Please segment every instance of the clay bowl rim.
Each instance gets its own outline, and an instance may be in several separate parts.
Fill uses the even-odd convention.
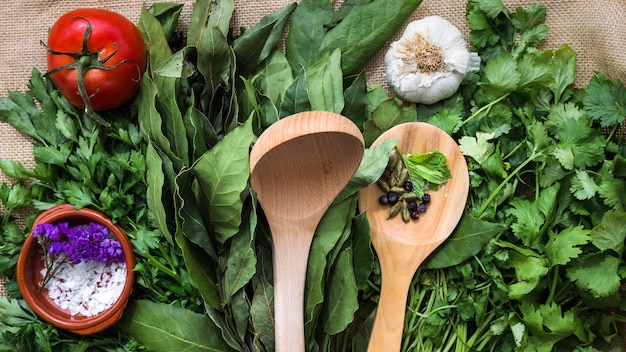
[[[135,278],[133,270],[135,266],[134,252],[128,238],[123,230],[118,225],[114,224],[109,217],[93,209],[85,208],[77,210],[70,204],[61,204],[44,211],[36,218],[20,252],[18,259],[16,276],[19,289],[24,299],[34,312],[44,320],[60,328],[79,334],[86,335],[99,332],[113,325],[121,318],[123,311],[127,304],[133,289]],[[47,295],[45,291],[41,292],[37,289],[38,283],[33,281],[38,281],[38,273],[27,274],[28,265],[41,251],[37,242],[32,233],[37,225],[43,223],[56,223],[60,221],[67,221],[77,223],[97,222],[107,227],[120,243],[124,252],[126,264],[126,281],[120,297],[106,310],[92,317],[78,316],[71,316],[67,311],[57,307]],[[43,267],[41,261],[37,268]]]

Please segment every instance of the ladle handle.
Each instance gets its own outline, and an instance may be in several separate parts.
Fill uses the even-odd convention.
[[[393,274],[387,276],[383,271],[382,276],[382,281],[381,292],[367,351],[370,352],[399,352],[401,349],[402,337],[404,325],[406,305],[411,277],[394,277]]]
[[[304,294],[309,251],[313,233],[308,234],[280,233],[273,231],[274,245],[274,301],[275,335],[275,352],[305,352],[304,315]]]

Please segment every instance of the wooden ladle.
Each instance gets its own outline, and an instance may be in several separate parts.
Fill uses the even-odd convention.
[[[364,154],[364,140],[358,127],[347,118],[331,112],[303,112],[286,117],[273,124],[263,132],[253,147],[250,154],[251,184],[269,224],[273,242],[275,341],[277,352],[296,352],[305,350],[304,331],[304,292],[309,252],[314,233],[324,213],[358,168]]]
[[[398,148],[405,154],[420,152],[441,151],[447,158],[447,163],[452,176],[445,185],[438,190],[430,190],[431,200],[425,213],[417,220],[406,223],[399,216],[389,219],[389,208],[379,205],[379,198],[383,193],[375,183],[359,191],[359,210],[365,212],[370,225],[372,242],[380,262],[382,282],[380,297],[368,346],[368,352],[400,352],[408,290],[413,277],[420,265],[454,230],[463,213],[469,190],[469,180],[467,164],[455,141],[441,129],[423,122],[412,122],[398,125],[383,133],[371,146],[377,145],[390,138],[399,138]]]

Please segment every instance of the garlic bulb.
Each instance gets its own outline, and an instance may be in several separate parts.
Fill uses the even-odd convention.
[[[458,28],[446,20],[438,16],[430,16],[412,22],[408,25],[400,39],[392,43],[385,56],[386,77],[388,82],[399,97],[406,101],[415,103],[432,104],[438,101],[452,96],[458,89],[467,72],[476,71],[480,68],[480,58],[477,53],[470,53],[467,48],[467,44]]]

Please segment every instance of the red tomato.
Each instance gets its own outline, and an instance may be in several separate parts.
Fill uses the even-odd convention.
[[[84,8],[71,11],[60,17],[50,29],[47,46],[48,75],[58,90],[76,107],[86,108],[85,99],[88,98],[87,111],[103,111],[118,107],[126,103],[135,96],[139,88],[140,80],[146,68],[146,51],[142,36],[137,27],[125,17],[117,13],[105,10]],[[82,96],[79,86],[81,80],[85,89]]]

